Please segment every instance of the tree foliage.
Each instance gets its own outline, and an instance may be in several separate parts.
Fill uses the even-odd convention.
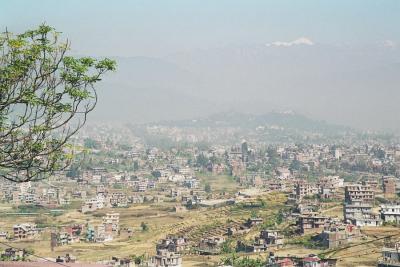
[[[271,146],[267,148],[267,150],[268,162],[274,167],[276,167],[279,163],[279,158],[280,158],[275,147],[271,147]]]
[[[84,141],[84,147],[90,149],[98,149],[100,148],[100,144],[95,140],[90,138],[85,138]]]
[[[212,191],[211,186],[208,182],[206,185],[205,183],[204,190],[206,193],[211,193]]]
[[[228,256],[221,259],[221,263],[225,265],[228,265],[236,267],[259,267],[266,266],[266,261],[262,259],[259,258],[253,259],[246,256],[244,257],[240,257],[238,256],[234,253],[232,253],[232,254]]]
[[[199,167],[203,167],[204,168],[208,165],[209,161],[209,160],[204,154],[200,153],[196,158],[196,162]]]
[[[142,229],[143,232],[145,232],[149,230],[149,227],[147,223],[143,222],[141,222],[141,225],[140,225]]]
[[[97,94],[94,88],[95,83],[101,80],[103,74],[116,68],[115,62],[109,59],[98,60],[88,57],[71,57],[66,54],[70,46],[69,41],[59,41],[59,33],[49,26],[41,25],[36,29],[27,31],[21,34],[15,35],[7,31],[0,34],[0,176],[11,181],[20,182],[42,179],[56,171],[65,169],[72,157],[73,151],[68,144],[69,139],[85,124],[88,113],[93,110],[97,102]]]

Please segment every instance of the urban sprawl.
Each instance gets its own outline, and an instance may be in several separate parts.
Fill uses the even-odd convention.
[[[68,169],[54,174],[41,181],[15,183],[4,180],[0,184],[0,228],[1,260],[11,264],[3,266],[44,266],[51,261],[71,266],[301,266],[309,267],[328,266],[400,266],[400,144],[395,137],[370,133],[354,133],[346,129],[338,135],[314,130],[287,130],[284,126],[270,125],[255,125],[246,130],[222,123],[196,127],[194,121],[189,125],[158,124],[139,126],[112,126],[96,125],[88,126],[72,139],[72,143],[77,152],[74,161]]]

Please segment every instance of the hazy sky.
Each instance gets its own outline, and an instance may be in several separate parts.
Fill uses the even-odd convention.
[[[79,53],[105,55],[130,56],[163,56],[171,53],[196,48],[211,48],[220,46],[270,42],[278,40],[292,40],[301,36],[306,36],[320,43],[368,43],[381,42],[385,40],[400,41],[400,1],[339,0],[315,1],[288,1],[282,0],[272,1],[262,0],[258,1],[246,0],[239,1],[231,0],[180,0],[155,1],[149,0],[138,1],[132,0],[70,0],[66,1],[52,0],[35,1],[31,0],[0,0],[0,24],[3,28],[7,25],[11,31],[20,31],[44,22],[54,26],[65,34],[72,40],[74,49]]]
[[[400,130],[400,1],[336,0],[303,1],[201,0],[197,1],[185,0],[142,1],[126,0],[43,0],[39,1],[0,0],[0,27],[13,32],[20,32],[45,22],[63,33],[72,43],[73,53],[80,55],[105,56],[116,57],[119,65],[118,72],[106,78],[99,89],[100,103],[91,118],[100,120],[140,122],[164,119],[179,119],[205,115],[215,112],[230,110],[245,112],[264,113],[272,110],[291,109],[315,118],[362,128]]]

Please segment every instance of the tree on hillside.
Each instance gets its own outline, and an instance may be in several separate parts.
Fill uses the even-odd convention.
[[[141,222],[141,225],[140,225],[142,229],[143,233],[144,232],[149,230],[149,227],[147,223],[143,222]]]
[[[206,193],[211,193],[212,191],[211,186],[208,182],[206,185],[205,183],[204,190]]]
[[[73,152],[72,146],[68,146],[68,141],[85,123],[89,112],[93,110],[97,102],[97,96],[94,86],[101,78],[103,74],[116,68],[115,62],[109,59],[96,60],[89,57],[71,57],[66,54],[69,49],[69,41],[59,41],[59,33],[47,25],[42,25],[35,29],[16,35],[9,32],[0,33],[0,177],[16,182],[21,182],[42,179],[55,172],[66,168],[71,161]]]
[[[276,167],[279,163],[280,156],[279,155],[277,152],[276,148],[269,146],[267,149],[268,162],[274,167]]]
[[[298,171],[300,170],[302,166],[301,167],[301,162],[299,160],[295,159],[290,163],[289,169],[292,171]]]
[[[196,162],[199,167],[201,167],[205,168],[207,165],[209,161],[209,160],[204,154],[200,153],[196,158]]]
[[[84,147],[90,149],[98,149],[100,148],[100,144],[97,141],[90,138],[85,138],[84,141]]]

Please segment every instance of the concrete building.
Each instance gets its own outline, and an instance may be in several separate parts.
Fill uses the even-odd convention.
[[[146,192],[148,183],[146,182],[148,181],[141,181],[137,183],[136,188],[138,192]]]
[[[157,250],[157,255],[151,258],[149,265],[149,266],[154,267],[181,267],[182,265],[182,258],[180,254],[166,250],[167,249],[160,249],[162,250]]]
[[[344,185],[344,179],[339,177],[340,176],[327,176],[320,178],[318,181],[318,185],[321,187],[332,188],[336,188],[343,187]]]
[[[380,207],[380,211],[381,219],[385,222],[389,222],[400,223],[400,204],[382,204]]]
[[[353,202],[353,204],[344,204],[344,208],[343,210],[344,214],[344,219],[347,223],[348,220],[353,218],[357,216],[357,214],[371,214],[372,212],[372,204],[360,202]]]
[[[350,204],[344,204],[344,210],[343,208],[345,222],[350,223],[357,226],[378,226],[382,224],[379,214],[375,214],[372,210],[372,203],[367,203],[357,199],[357,201],[354,201]]]
[[[345,224],[338,222],[334,222],[327,224],[324,228],[323,232],[318,235],[315,239],[319,241],[325,249],[326,248],[331,249],[346,245],[350,242],[354,241],[361,237],[360,228],[350,224]]]
[[[265,252],[268,248],[272,247],[276,247],[279,248],[283,246],[284,239],[280,232],[276,230],[262,230],[259,236],[256,236],[253,243],[250,247],[250,251],[253,252]],[[249,249],[245,248],[246,252]]]
[[[345,202],[349,204],[351,204],[354,202],[358,202],[373,203],[375,198],[374,192],[370,186],[366,185],[356,184],[351,185],[345,186]]]
[[[38,233],[38,231],[36,228],[36,224],[24,223],[22,224],[17,224],[13,226],[13,228],[14,238],[19,239],[31,239],[35,237]]]
[[[108,224],[110,226],[113,232],[118,232],[119,228],[119,213],[114,213],[114,212],[112,213],[108,213],[104,216],[103,217],[103,225],[105,225],[107,227]]]
[[[225,240],[226,239],[222,236],[212,236],[214,237],[203,238],[199,243],[198,248],[198,252],[203,255],[206,255],[219,254],[221,250],[221,246]]]
[[[400,265],[400,243],[396,243],[392,245],[388,245],[382,248],[382,256],[378,261],[377,267],[399,267]]]
[[[167,250],[173,252],[179,252],[183,251],[187,249],[188,245],[186,238],[182,237],[168,237],[166,238],[161,240],[156,246],[156,250]]]
[[[8,236],[8,232],[0,231],[0,241],[4,241],[7,240]]]
[[[379,226],[383,223],[382,222],[379,215],[370,213],[372,214],[356,214],[356,216],[348,220],[351,224],[358,226],[372,226],[374,227]]]
[[[300,233],[304,233],[307,231],[314,229],[322,229],[329,218],[325,216],[320,215],[313,213],[309,213],[311,214],[303,214],[298,217],[297,224]]]
[[[303,199],[306,196],[311,196],[315,195],[319,193],[319,189],[318,188],[315,184],[304,182],[297,182],[295,186],[295,191],[296,199],[299,200]]]

